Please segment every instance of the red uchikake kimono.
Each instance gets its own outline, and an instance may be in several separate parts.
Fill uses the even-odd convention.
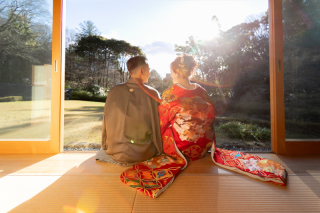
[[[162,102],[159,108],[160,123],[164,154],[152,158],[146,161],[138,163],[124,171],[121,175],[121,181],[127,185],[140,191],[154,198],[158,197],[161,193],[171,185],[180,172],[186,168],[188,163],[187,159],[192,161],[203,157],[211,148],[211,158],[215,164],[226,169],[238,172],[263,181],[272,182],[279,185],[286,185],[286,171],[282,165],[273,161],[254,155],[244,153],[237,151],[232,151],[216,148],[216,141],[214,129],[214,122],[215,118],[214,105],[205,89],[198,85],[195,90],[190,90],[184,89],[175,84],[164,92],[162,96]]]

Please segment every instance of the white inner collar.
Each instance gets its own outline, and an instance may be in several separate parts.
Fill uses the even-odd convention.
[[[175,84],[183,89],[188,90],[193,90],[197,89],[199,85],[196,83],[194,83],[195,87],[194,89],[188,89],[181,85],[182,84],[176,83]]]

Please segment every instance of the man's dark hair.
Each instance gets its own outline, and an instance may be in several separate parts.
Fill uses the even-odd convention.
[[[139,66],[146,65],[147,63],[147,58],[144,56],[137,56],[130,58],[127,62],[127,69],[128,69],[130,74],[134,74],[135,69],[139,67]]]

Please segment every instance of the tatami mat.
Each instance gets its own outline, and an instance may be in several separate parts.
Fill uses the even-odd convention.
[[[257,154],[263,157],[269,158],[285,165],[288,171],[288,186],[284,187],[260,181],[217,167],[212,163],[209,155],[202,159],[190,163],[188,167],[159,198],[153,199],[121,183],[119,177],[124,168],[116,165],[95,161],[95,153],[63,153],[56,155],[0,155],[0,212],[65,212],[69,213],[112,212],[208,212],[320,212],[320,156],[297,157],[291,156],[279,156],[272,154]]]

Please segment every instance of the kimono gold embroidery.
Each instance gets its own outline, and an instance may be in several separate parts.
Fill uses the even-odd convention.
[[[199,156],[201,155],[199,154],[201,154],[203,150],[200,146],[196,145],[192,145],[194,146],[190,146],[189,148],[182,151],[183,154],[191,158],[193,158]]]
[[[152,192],[152,197],[154,198],[156,193],[160,190],[158,189],[150,191]]]
[[[202,148],[196,145],[191,146],[187,149],[181,152],[190,158],[202,158],[207,153],[208,149],[212,146],[212,142],[208,142],[210,143],[207,143],[205,148]]]
[[[178,106],[174,106],[176,107],[172,107],[170,111],[169,118],[169,120],[175,119],[174,118],[179,111],[180,111],[180,107]]]
[[[212,119],[207,119],[211,108],[209,104],[201,99],[198,95],[190,98],[180,98],[181,104],[181,109],[179,113],[177,113],[175,121],[173,127],[177,132],[179,134],[179,138],[184,141],[192,142],[196,143],[200,138],[203,138],[207,130],[211,130],[209,126]]]
[[[173,101],[177,99],[177,97],[173,94],[173,90],[174,88],[172,85],[171,87],[163,92],[162,97],[162,104],[165,104]]]

